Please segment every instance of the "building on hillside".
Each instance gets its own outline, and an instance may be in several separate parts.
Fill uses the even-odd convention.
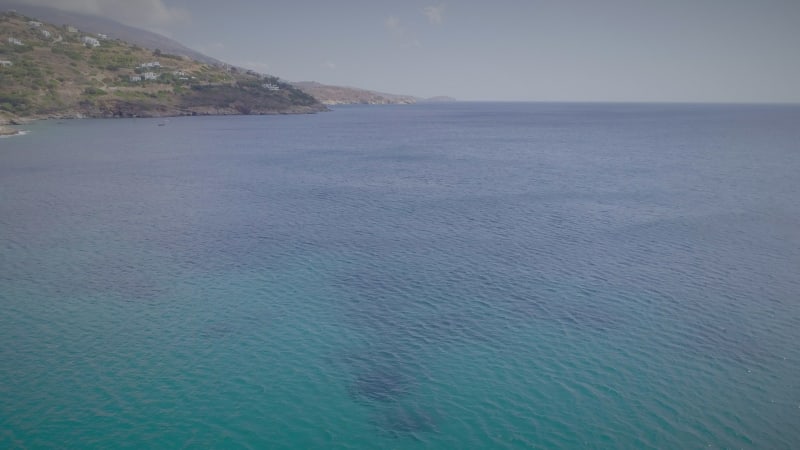
[[[108,40],[109,38],[109,36],[105,34],[99,33],[98,32],[97,37],[101,40]]]
[[[16,45],[21,46],[25,44],[20,40],[16,38],[10,37],[8,39],[8,43],[13,44],[11,45]]]
[[[161,68],[161,64],[157,61],[153,61],[153,62],[144,63],[140,64],[139,68],[145,69],[160,68]]]
[[[42,29],[41,32],[44,38],[48,39],[50,38],[52,34],[48,30]]]
[[[75,27],[71,26],[67,26],[66,28],[68,33],[77,33],[78,31],[79,30]]]
[[[85,37],[82,37],[82,41],[86,47],[96,47],[100,46],[100,42],[95,38],[87,36],[83,36]]]
[[[263,89],[264,88],[271,91],[279,91],[280,89],[281,88],[277,85],[272,83],[266,83],[262,84]]]
[[[31,21],[28,22],[29,26],[33,28],[38,28],[42,27],[43,24],[40,22],[31,20]]]
[[[131,82],[138,82],[142,81],[142,77],[139,75],[130,75],[129,80]]]
[[[9,67],[13,66],[13,62],[8,60],[0,60],[0,67]]]
[[[174,71],[173,74],[174,75],[178,77],[185,77],[186,75],[187,74],[183,71],[177,70],[178,71]]]
[[[158,76],[156,73],[152,72],[146,72],[142,74],[143,79],[146,80],[157,80]]]

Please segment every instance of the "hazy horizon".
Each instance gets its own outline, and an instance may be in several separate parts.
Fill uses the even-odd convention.
[[[412,1],[401,4],[383,1],[363,2],[348,0],[337,4],[311,1],[276,4],[249,1],[127,0],[32,0],[19,2],[97,15],[167,35],[181,43],[217,59],[293,81],[310,81],[425,97],[448,95],[462,100],[489,101],[800,103],[800,2],[774,0],[760,2],[686,1],[647,4],[630,0],[539,2],[507,0],[491,4],[475,1]]]

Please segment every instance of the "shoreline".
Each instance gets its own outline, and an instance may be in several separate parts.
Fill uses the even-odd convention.
[[[0,136],[9,136],[19,134],[20,130],[15,130],[7,125],[22,125],[37,121],[58,120],[103,119],[136,119],[184,117],[229,116],[266,116],[289,115],[307,115],[332,111],[326,106],[322,104],[323,108],[307,107],[284,111],[272,111],[254,112],[247,114],[242,113],[231,108],[212,108],[202,111],[168,111],[140,114],[82,114],[84,113],[38,115],[23,117],[13,116],[15,117],[0,116]]]

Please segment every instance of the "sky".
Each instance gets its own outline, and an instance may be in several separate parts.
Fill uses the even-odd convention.
[[[221,60],[293,81],[313,81],[423,97],[446,95],[465,100],[542,101],[800,102],[800,0],[412,0],[396,1],[374,0],[29,0],[30,3],[101,15],[127,24],[160,32],[186,45]]]

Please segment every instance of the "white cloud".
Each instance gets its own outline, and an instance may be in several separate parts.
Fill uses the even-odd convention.
[[[401,47],[405,48],[412,47],[421,47],[421,43],[414,35],[414,33],[409,32],[405,26],[401,22],[398,18],[391,16],[385,20],[385,27],[394,38],[399,42]]]
[[[443,17],[446,5],[442,4],[437,6],[428,6],[423,9],[423,14],[427,17],[429,22],[433,24],[441,24],[443,20]]]
[[[162,0],[59,0],[55,6],[53,0],[26,0],[31,4],[41,6],[54,7],[62,10],[106,17],[130,25],[151,28],[189,20],[189,12],[184,9],[170,7],[164,4]]]
[[[386,19],[385,24],[386,28],[392,33],[401,35],[405,33],[405,29],[401,24],[399,19],[393,16]]]

